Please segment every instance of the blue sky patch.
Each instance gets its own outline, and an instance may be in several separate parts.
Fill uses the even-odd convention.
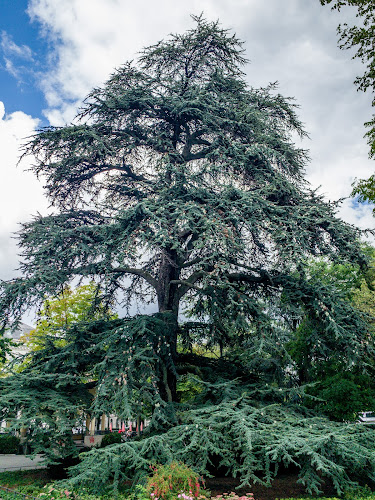
[[[4,103],[7,114],[20,110],[32,116],[40,119],[47,124],[41,113],[42,108],[46,106],[46,102],[40,86],[41,76],[47,67],[48,53],[48,42],[40,33],[40,27],[37,22],[32,22],[27,12],[27,0],[12,1],[6,0],[0,0],[1,19],[0,26],[0,100]]]

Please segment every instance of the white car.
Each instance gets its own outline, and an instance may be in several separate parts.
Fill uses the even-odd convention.
[[[365,412],[361,412],[359,415],[359,423],[368,424],[375,424],[375,412],[369,411]]]

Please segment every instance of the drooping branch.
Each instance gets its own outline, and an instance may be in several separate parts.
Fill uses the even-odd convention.
[[[148,272],[142,269],[133,268],[129,267],[117,267],[119,268],[114,268],[109,271],[111,273],[118,274],[122,274],[124,275],[129,274],[142,277],[142,278],[156,290],[157,290],[158,285],[158,281]]]
[[[129,275],[138,276],[142,278],[150,285],[156,290],[158,285],[158,281],[147,271],[143,269],[138,268],[126,267],[108,267],[104,265],[92,263],[83,266],[77,267],[70,269],[68,274],[71,276],[96,276],[115,275],[122,276]]]

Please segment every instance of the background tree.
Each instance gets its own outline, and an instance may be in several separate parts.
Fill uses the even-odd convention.
[[[46,339],[52,339],[62,345],[66,342],[64,337],[66,328],[73,324],[93,320],[106,318],[109,319],[114,319],[118,316],[108,308],[108,304],[104,306],[100,288],[93,282],[88,284],[79,286],[75,288],[65,287],[56,298],[47,298],[38,312],[37,326],[21,339],[32,350],[40,349],[45,345]]]
[[[0,337],[0,369],[5,363],[7,354],[11,354],[10,353],[12,349],[12,344],[11,339],[9,339],[5,337],[4,336],[5,331],[2,331]]]
[[[371,410],[375,408],[375,386],[373,380],[373,360],[369,359],[370,367],[365,368],[362,363],[347,364],[345,357],[338,351],[332,355],[321,350],[319,345],[326,334],[324,327],[319,317],[314,317],[306,310],[306,315],[298,325],[295,336],[288,345],[288,350],[295,363],[299,384],[311,384],[306,390],[308,395],[313,395],[314,399],[307,398],[306,402],[307,406],[318,409],[334,420],[341,421],[354,421],[358,419],[358,414],[367,408]],[[332,287],[332,293],[340,291],[352,307],[365,315],[369,326],[369,336],[373,339],[375,334],[374,327],[375,302],[374,281],[374,249],[367,245],[363,247],[370,260],[370,264],[364,273],[358,266],[349,263],[343,264],[333,264],[324,260],[314,259],[309,264],[309,273],[312,279],[326,287]]]
[[[375,456],[364,428],[339,426],[313,415],[301,404],[303,391],[295,379],[293,362],[286,348],[306,314],[320,318],[319,332],[324,332],[317,350],[351,364],[364,362],[374,350],[365,319],[354,310],[343,292],[315,281],[307,271],[308,257],[316,254],[334,262],[354,262],[363,268],[367,262],[357,240],[359,232],[336,217],[336,205],[327,203],[309,188],[303,177],[307,154],[293,145],[290,134],[305,135],[291,101],[276,93],[273,86],[258,90],[247,87],[241,68],[245,61],[239,40],[218,24],[195,18],[196,28],[145,49],[137,64],[128,63],[114,73],[105,86],[91,91],[74,125],[41,130],[27,145],[25,154],[35,155],[34,172],[45,181],[45,190],[56,213],[24,224],[20,236],[23,278],[1,283],[0,307],[3,317],[15,321],[31,305],[53,296],[78,277],[100,282],[104,303],[111,303],[117,296],[124,308],[156,301],[159,312],[77,323],[65,329],[66,346],[50,343],[35,353],[27,369],[1,382],[0,407],[4,413],[21,410],[23,423],[33,426],[35,436],[45,437],[45,421],[59,433],[56,422],[67,430],[76,414],[88,408],[92,414],[115,413],[123,419],[150,413],[151,423],[141,440],[88,452],[71,481],[88,482],[96,489],[148,470],[149,462],[181,459],[204,473],[221,465],[229,473],[240,475],[244,482],[257,480],[269,483],[277,473],[279,463],[298,463],[302,478],[309,490],[318,490],[324,475],[331,478],[339,492],[348,481],[348,471],[374,470]],[[179,347],[196,343],[218,343],[219,358],[198,355]],[[83,397],[86,380],[96,381],[96,395],[91,404]],[[178,377],[193,390],[179,403]],[[39,451],[47,446],[39,439]]]

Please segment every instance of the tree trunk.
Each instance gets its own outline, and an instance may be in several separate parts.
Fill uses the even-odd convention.
[[[165,320],[164,340],[170,347],[171,356],[160,360],[159,387],[160,394],[163,400],[170,402],[177,400],[175,363],[177,359],[178,311],[179,313],[179,300],[177,292],[177,285],[171,282],[179,279],[180,270],[176,264],[176,256],[174,251],[171,250],[162,254],[159,270],[159,284],[157,293],[159,313],[165,313]]]

